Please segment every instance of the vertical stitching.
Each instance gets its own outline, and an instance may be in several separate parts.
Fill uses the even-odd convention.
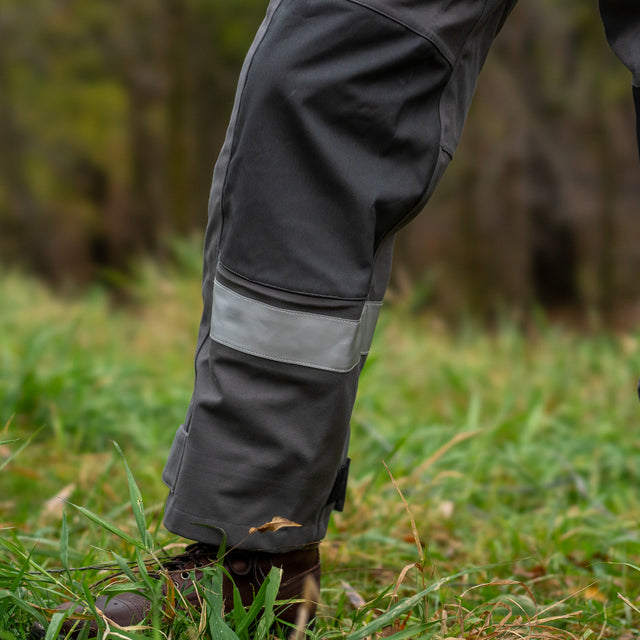
[[[230,144],[229,153],[220,192],[220,212],[221,216],[220,227],[220,232],[218,240],[218,251],[219,251],[224,231],[225,211],[225,195],[227,188],[230,166],[231,162],[234,157],[236,148],[236,137],[239,117],[243,105],[247,81],[257,53],[261,47],[269,31],[271,25],[276,14],[286,0],[273,0],[270,13],[268,12],[262,25],[251,48],[244,72],[240,80],[238,88],[236,104],[234,108],[236,118],[230,136]]]

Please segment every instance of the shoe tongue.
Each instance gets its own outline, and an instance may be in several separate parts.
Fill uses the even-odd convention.
[[[189,545],[185,548],[184,552],[185,554],[200,555],[210,555],[214,557],[216,556],[219,548],[205,543],[197,542]]]
[[[163,562],[163,566],[168,570],[185,569],[192,568],[215,561],[218,549],[202,543],[195,543],[187,546],[181,554],[168,559]],[[203,558],[207,561],[203,564]]]

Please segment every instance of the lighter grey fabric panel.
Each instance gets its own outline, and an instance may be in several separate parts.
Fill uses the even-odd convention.
[[[360,320],[350,320],[312,313],[288,310],[266,304],[238,294],[216,280],[213,291],[212,316],[210,336],[213,340],[236,350],[271,360],[337,372],[346,372],[351,370],[359,363],[361,355],[368,353],[381,306],[380,302],[366,302]]]

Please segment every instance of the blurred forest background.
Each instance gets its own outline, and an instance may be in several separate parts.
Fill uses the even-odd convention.
[[[20,266],[66,291],[99,281],[117,289],[133,259],[145,255],[166,259],[167,238],[203,231],[212,166],[222,143],[241,62],[267,5],[265,0],[2,0],[0,7],[0,256],[5,266]],[[491,52],[457,155],[434,198],[423,213],[397,238],[394,290],[449,314],[471,309],[486,315],[505,304],[524,310],[536,304],[581,314],[596,309],[601,317],[635,319],[640,296],[640,179],[630,87],[630,74],[607,48],[595,0],[521,0]]]

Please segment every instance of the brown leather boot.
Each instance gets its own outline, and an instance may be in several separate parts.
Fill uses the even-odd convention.
[[[232,551],[226,554],[222,560],[224,568],[228,571],[240,593],[244,605],[248,607],[273,566],[283,569],[277,600],[302,599],[306,580],[311,582],[316,595],[300,603],[293,603],[277,608],[276,613],[278,619],[291,624],[296,624],[298,615],[304,607],[303,626],[312,621],[317,607],[321,570],[318,547],[314,546],[279,554],[251,551]],[[186,601],[197,609],[201,608],[201,597],[193,584],[203,578],[203,569],[218,562],[218,548],[201,543],[196,543],[187,547],[183,553],[161,563],[177,590]],[[150,616],[152,604],[148,598],[137,592],[124,592],[111,597],[99,596],[94,603],[110,621],[124,627],[139,624],[147,620]],[[66,636],[75,626],[73,638],[89,625],[89,637],[96,637],[99,625],[94,621],[79,622],[69,618],[63,624],[61,631]],[[224,610],[229,611],[233,606],[233,588],[228,576],[224,573],[223,584]],[[33,638],[44,637],[46,631],[40,624],[31,629]],[[70,608],[72,604],[66,603],[57,608],[61,610]],[[80,607],[76,607],[76,613],[87,613]],[[181,597],[176,595],[176,605],[180,606]],[[152,577],[163,578],[159,572]],[[166,595],[166,583],[162,591]]]

